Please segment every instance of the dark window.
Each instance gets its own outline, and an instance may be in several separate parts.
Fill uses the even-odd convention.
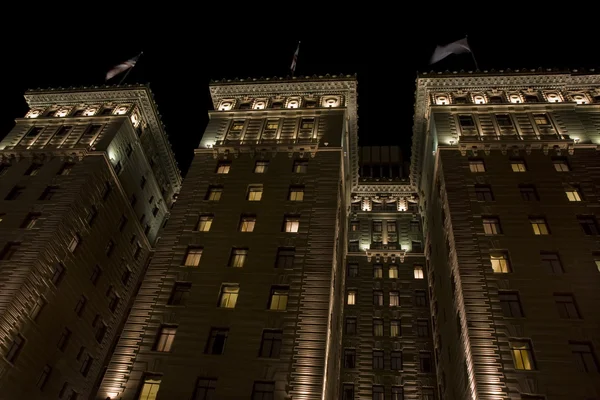
[[[432,371],[432,366],[431,353],[429,352],[420,352],[419,354],[420,368],[420,372],[427,373],[433,372]]]
[[[274,102],[271,104],[271,108],[275,109],[279,109],[283,108],[283,103],[281,102]]]
[[[242,103],[239,105],[239,109],[251,109],[251,104],[249,103]]]
[[[212,328],[210,331],[210,335],[206,344],[206,348],[204,352],[207,354],[223,354],[225,351],[225,344],[227,341],[227,337],[229,334],[229,329],[217,328]]]
[[[393,386],[392,389],[392,396],[391,400],[404,400],[404,394],[403,387],[399,386]]]
[[[114,109],[112,108],[103,108],[100,114],[100,115],[105,116],[110,115],[112,114]]]
[[[394,370],[402,370],[403,368],[403,359],[402,352],[400,351],[392,351],[391,354],[391,369]]]
[[[597,221],[595,216],[578,216],[578,221],[586,236],[587,235],[598,235],[599,233],[599,229]]]
[[[47,301],[43,300],[45,299],[41,297],[36,300],[36,301],[33,306],[30,313],[30,318],[35,321],[45,306]]]
[[[293,172],[296,173],[307,173],[308,167],[308,161],[304,160],[295,160],[294,163],[293,168]]]
[[[463,128],[471,128],[475,127],[475,124],[472,116],[470,115],[459,115],[458,117],[460,126]]]
[[[358,252],[360,251],[359,242],[358,240],[350,240],[349,242],[348,251],[351,252]]]
[[[428,337],[429,335],[429,328],[428,321],[423,319],[419,319],[417,322],[417,333],[418,337]]]
[[[372,400],[385,400],[385,398],[384,387],[380,385],[373,385],[372,390]]]
[[[159,207],[157,206],[156,206],[152,209],[152,213],[154,217],[156,217],[159,211]]]
[[[384,326],[383,319],[379,318],[374,318],[373,321],[373,335],[376,336],[383,336],[384,334]]]
[[[136,249],[133,256],[135,260],[138,260],[142,252],[142,248],[139,242],[137,243],[136,244]]]
[[[372,354],[373,359],[372,362],[372,368],[375,369],[383,369],[384,367],[384,352],[381,350],[374,350]]]
[[[266,173],[268,169],[269,161],[256,161],[254,171],[254,173]]]
[[[315,108],[317,104],[316,100],[305,100],[305,102],[304,104],[306,108]]]
[[[126,156],[129,157],[130,157],[133,152],[133,147],[131,143],[128,143],[126,147]]]
[[[69,162],[65,162],[67,163],[64,163],[60,170],[59,169],[58,175],[70,175],[71,172],[75,165],[76,164]]]
[[[102,197],[103,201],[106,201],[108,198],[112,190],[112,186],[111,185],[109,181],[105,182],[104,188],[102,193]]]
[[[58,186],[48,186],[44,191],[40,197],[39,200],[50,200],[57,194],[58,190]]]
[[[2,163],[0,161],[0,177],[5,175],[8,170],[10,166],[10,164]]]
[[[67,134],[72,128],[72,126],[62,126],[55,132],[54,137],[59,138],[61,138]]]
[[[566,293],[555,293],[554,298],[558,313],[561,318],[570,319],[580,319],[581,317],[573,295]]]
[[[345,384],[343,385],[342,396],[342,400],[354,400],[354,385],[352,384]]]
[[[42,164],[38,163],[34,163],[26,170],[25,175],[28,176],[33,176],[37,175],[39,171],[42,167]]]
[[[500,291],[499,294],[500,305],[501,305],[503,315],[506,317],[515,318],[520,318],[524,316],[522,309],[518,292]]]
[[[14,186],[4,199],[7,200],[15,200],[20,197],[20,196],[23,192],[25,188],[26,187],[20,186]]]
[[[115,244],[113,240],[109,240],[105,248],[105,253],[107,257],[110,257],[114,251],[115,248]]]
[[[87,299],[83,294],[78,301],[74,310],[77,316],[81,317],[85,309],[87,303]]]
[[[97,285],[98,282],[102,274],[102,270],[99,265],[95,265],[90,278],[91,281],[94,286]]]
[[[147,180],[145,176],[143,176],[141,177],[140,186],[143,190],[144,189],[147,183]]]
[[[356,232],[360,230],[360,222],[356,220],[352,220],[350,224],[350,229],[352,232]]]
[[[87,214],[85,219],[87,224],[91,226],[92,226],[98,214],[98,210],[96,206],[94,205],[92,205],[89,210]]]
[[[108,295],[108,299],[109,307],[110,311],[114,313],[116,310],[119,304],[120,300],[120,298],[116,291],[111,287]]]
[[[207,193],[205,197],[205,200],[212,201],[219,201],[222,195],[223,190],[223,186],[218,186],[211,185],[208,189]]]
[[[538,201],[539,199],[535,186],[530,184],[519,184],[519,189],[521,196],[524,201]]]
[[[80,373],[86,378],[92,365],[94,360],[90,355],[91,354],[87,353],[83,361],[80,369]]]
[[[216,399],[215,395],[217,379],[215,378],[197,378],[196,384],[192,400],[214,400]]]
[[[100,344],[103,340],[107,330],[107,326],[105,322],[103,321],[102,321],[97,329],[95,336],[96,341]]]
[[[120,218],[118,226],[119,232],[123,232],[124,229],[127,224],[128,220],[128,218],[123,215]]]
[[[433,388],[422,388],[422,400],[435,400],[435,393]]]
[[[373,305],[378,306],[383,306],[383,291],[379,290],[374,290],[373,293]]]
[[[577,368],[580,372],[598,372],[598,363],[593,351],[591,343],[583,342],[576,342],[570,341],[569,343],[571,351],[574,357]]]
[[[61,335],[57,344],[58,349],[64,352],[64,351],[67,346],[70,339],[72,333],[69,329],[65,327],[61,333]]]
[[[14,362],[19,354],[25,343],[25,340],[23,336],[19,334],[17,334],[17,335],[9,345],[5,354],[5,357],[9,362],[14,363]]]
[[[418,306],[422,307],[427,306],[427,298],[426,291],[424,290],[416,290],[415,293],[415,302],[416,306]]]
[[[554,273],[563,273],[564,271],[558,253],[548,252],[541,252],[540,254],[542,266],[549,272]]]
[[[358,277],[359,273],[359,271],[358,264],[353,263],[349,263],[347,267],[347,276],[351,278]]]
[[[524,98],[525,98],[525,102],[532,103],[538,102],[538,96],[536,95],[525,95]]]
[[[122,165],[121,161],[118,161],[114,167],[115,172],[118,176],[121,173],[123,168]]]
[[[254,382],[251,400],[274,400],[274,396],[275,384],[272,382],[261,382],[257,381]]]
[[[170,297],[168,301],[168,305],[185,305],[192,285],[191,282],[175,282]]]
[[[455,97],[453,103],[456,104],[467,104],[467,100],[466,97]]]
[[[57,286],[59,285],[63,278],[65,273],[65,268],[63,264],[61,263],[55,263],[53,267],[52,275],[51,280],[54,285]]]
[[[493,201],[494,199],[491,187],[488,185],[475,185],[475,189],[476,197],[478,201]]]
[[[49,365],[45,365],[36,383],[36,386],[41,390],[43,390],[49,378],[52,371],[52,367]]]
[[[503,100],[501,96],[490,96],[489,101],[492,104],[499,104],[503,103]]]
[[[85,110],[83,109],[78,109],[73,112],[72,117],[76,117],[83,116],[83,114]],[[61,395],[60,397],[62,397]]]
[[[314,118],[302,118],[300,126],[300,129],[313,129],[314,125]]]
[[[353,317],[346,317],[345,322],[345,334],[350,335],[356,335],[357,331],[357,318]]]
[[[121,277],[121,281],[124,286],[127,286],[129,283],[132,273],[132,272],[131,268],[127,265],[126,265],[123,272]]]
[[[27,132],[26,137],[30,138],[38,136],[43,130],[45,128],[41,127],[33,127]]]
[[[151,229],[150,225],[146,224],[144,230],[144,234],[147,236],[149,233]]]
[[[378,232],[378,233],[382,232],[382,221],[373,221],[373,232]]]
[[[283,334],[281,330],[265,330],[263,333],[261,345],[259,353],[259,357],[272,358],[278,358],[280,355]]]
[[[295,256],[295,248],[278,248],[277,255],[276,264],[276,268],[293,268]]]
[[[496,116],[496,120],[500,128],[512,128],[513,124],[511,118],[509,114],[497,114]]]
[[[0,253],[0,260],[8,260],[12,259],[12,258],[19,248],[20,244],[20,243],[15,242],[11,242],[6,244]]]

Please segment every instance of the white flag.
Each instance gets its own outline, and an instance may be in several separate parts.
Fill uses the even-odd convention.
[[[299,42],[296,50],[293,56],[293,58],[292,63],[290,69],[293,75],[294,71],[295,72],[297,61],[298,56],[299,52],[299,48],[300,42]]]
[[[437,46],[430,60],[430,64],[433,64],[439,61],[452,54],[458,54],[467,52],[471,52],[466,36],[465,38],[443,46]]]
[[[114,68],[107,72],[105,80],[108,80],[121,73],[135,66],[138,59],[140,55],[137,55],[137,56],[118,65],[114,67]]]

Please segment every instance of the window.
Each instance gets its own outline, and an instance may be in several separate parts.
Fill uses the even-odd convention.
[[[582,193],[580,188],[576,186],[571,186],[567,188],[566,187],[565,192],[569,201],[574,202],[578,202],[582,200]]]
[[[374,318],[373,321],[373,335],[376,336],[383,336],[384,334],[384,326],[383,319],[378,318]]]
[[[140,185],[141,189],[144,189],[147,183],[147,180],[145,176],[142,176],[141,178]]]
[[[384,387],[380,385],[373,385],[372,390],[372,400],[384,400],[385,398]]]
[[[115,172],[118,176],[121,173],[123,168],[122,165],[121,161],[118,161],[114,167]]]
[[[483,220],[483,225],[485,234],[488,235],[497,235],[502,233],[500,222],[498,217],[483,217],[482,222]]]
[[[586,342],[576,342],[570,341],[569,345],[576,362],[577,368],[580,372],[598,372],[598,365],[597,360],[593,352],[592,345]]]
[[[92,205],[89,210],[85,218],[86,223],[90,226],[92,226],[98,214],[98,210],[96,206],[94,205]]]
[[[399,386],[393,386],[392,389],[392,396],[391,400],[404,400],[404,396],[403,387]]]
[[[39,199],[40,200],[51,200],[58,192],[58,186],[48,186],[41,195]]]
[[[110,182],[105,182],[104,189],[103,187],[102,197],[103,201],[106,201],[108,198],[112,190],[112,186],[111,186]]]
[[[102,270],[99,265],[95,265],[90,279],[93,285],[95,286],[100,278],[102,274]]]
[[[535,369],[535,365],[531,344],[529,340],[511,340],[510,343],[510,347],[513,358],[514,365],[515,369],[520,370],[531,370]]]
[[[161,380],[159,376],[146,376],[143,383],[138,400],[156,400],[157,394],[159,390],[160,386]]]
[[[135,207],[135,206],[137,203],[137,198],[135,194],[132,194],[130,202],[131,207]]]
[[[296,216],[287,216],[285,217],[284,218],[284,232],[294,233],[298,233],[300,219]]]
[[[354,400],[354,385],[352,384],[344,384],[343,387],[342,396],[342,400]]]
[[[197,378],[196,384],[192,400],[211,400],[215,399],[215,395],[217,379],[211,378]]]
[[[251,400],[274,400],[274,394],[275,384],[272,382],[258,382],[254,382]]]
[[[520,318],[524,317],[523,311],[521,306],[520,299],[518,292],[500,291],[499,294],[500,306],[501,306],[504,317],[513,318]]]
[[[261,346],[259,352],[259,357],[272,358],[279,358],[282,344],[283,331],[279,330],[264,330],[262,337]]]
[[[570,171],[570,168],[568,163],[566,159],[564,158],[555,158],[554,157],[553,162],[554,167],[557,172],[566,172]]]
[[[101,322],[98,327],[95,334],[95,338],[98,343],[102,343],[102,342],[104,338],[108,327],[104,321],[101,321]]]
[[[80,369],[80,373],[86,378],[92,365],[94,360],[88,352],[85,357],[83,361]]]
[[[120,297],[116,291],[111,286],[109,289],[108,297],[109,307],[110,311],[114,313],[116,310],[118,306],[120,301]]]
[[[39,171],[42,167],[42,164],[34,162],[26,171],[24,175],[29,176],[33,176],[37,175]]]
[[[247,200],[250,201],[260,201],[262,197],[263,190],[263,186],[261,185],[250,185],[248,188],[247,196]]]
[[[539,195],[538,197],[537,191],[534,185],[527,184],[527,185],[523,184],[519,184],[519,188],[521,196],[524,201],[538,201],[539,199]]]
[[[206,200],[211,201],[219,201],[221,197],[223,191],[223,187],[221,186],[209,186],[209,188],[206,196]]]
[[[185,258],[184,262],[184,266],[191,267],[198,267],[200,262],[203,250],[202,248],[190,247],[188,247]]]
[[[121,276],[121,281],[124,286],[127,286],[130,280],[132,273],[132,272],[131,268],[127,265],[125,265],[125,267]]]
[[[304,186],[291,186],[290,189],[289,193],[288,200],[293,201],[303,201],[304,197]]]
[[[276,268],[293,268],[294,264],[295,254],[295,248],[278,248],[276,262]]]
[[[429,335],[429,328],[428,321],[423,319],[419,319],[417,322],[417,336],[420,337],[428,337]]]
[[[34,228],[41,215],[40,213],[29,213],[26,218],[21,225],[22,230],[23,229],[30,229]]]
[[[83,294],[78,301],[74,310],[77,316],[81,317],[85,309],[87,303],[87,299]]]
[[[427,302],[426,291],[424,290],[416,290],[415,293],[415,302],[416,306],[424,307],[427,306]]]
[[[376,278],[382,278],[383,276],[383,266],[380,264],[374,264],[373,267],[373,277]]]
[[[195,230],[201,232],[209,232],[214,218],[212,215],[200,215],[200,216],[196,225]]]
[[[308,167],[308,161],[304,160],[295,160],[294,163],[293,168],[293,172],[296,173],[307,173]]]
[[[373,293],[373,305],[378,306],[383,306],[383,291],[379,290],[374,290]]]
[[[472,116],[470,115],[459,115],[458,118],[461,128],[474,128],[475,126],[474,120]]]
[[[415,265],[414,268],[414,279],[424,279],[424,276],[423,267],[419,265]]]
[[[432,371],[432,366],[431,353],[429,352],[420,352],[419,355],[420,368],[420,372],[425,373],[431,373]]]
[[[377,232],[378,233],[382,232],[382,221],[373,221],[373,232]]]
[[[256,223],[256,216],[250,215],[243,215],[240,219],[240,232],[253,232],[254,230],[254,226]]]
[[[0,161],[0,177],[5,175],[8,170],[10,166],[10,164],[2,163]]]
[[[73,254],[78,247],[81,241],[81,238],[79,234],[75,234],[72,238],[68,246],[68,250]]]
[[[356,362],[356,350],[354,349],[344,349],[344,368],[355,368]]]
[[[508,254],[503,252],[490,252],[490,259],[492,267],[494,273],[507,273],[511,272],[510,263],[508,259]]]
[[[271,288],[271,291],[268,309],[273,310],[286,310],[287,308],[289,289],[288,287],[275,286]]]
[[[110,257],[114,251],[115,248],[115,244],[113,240],[109,240],[105,248],[105,253],[107,257]]]
[[[231,164],[230,162],[222,161],[218,163],[218,164],[216,172],[218,174],[228,174],[230,170],[231,166]]]
[[[305,130],[303,129],[312,130],[314,127],[314,122],[315,122],[314,118],[302,118],[301,121],[300,125],[300,129]]]
[[[346,317],[345,320],[345,334],[350,335],[355,335],[357,332],[357,318],[353,317]]]
[[[351,240],[349,241],[348,250],[350,252],[359,252],[360,250],[359,241],[357,240]]]
[[[269,161],[256,161],[254,171],[254,173],[266,173],[268,169]]]
[[[595,216],[578,216],[578,221],[586,236],[587,235],[597,235],[599,234],[599,230],[597,221]]]
[[[225,284],[222,285],[218,303],[218,307],[223,308],[235,308],[235,307],[239,293],[239,285],[235,284]]]
[[[244,127],[244,121],[242,120],[236,120],[232,123],[230,131],[242,131]]]
[[[526,165],[524,160],[518,159],[514,159],[510,161],[512,170],[514,172],[526,172],[527,170]]]
[[[479,201],[493,201],[494,199],[492,191],[490,186],[488,185],[475,185],[475,189],[476,199]]]
[[[30,318],[35,321],[45,306],[46,305],[46,301],[42,298],[41,297],[36,300],[36,301],[33,306],[30,313]]]
[[[72,128],[72,126],[62,126],[55,132],[54,137],[57,138],[62,138],[67,135]]]
[[[360,231],[360,222],[356,220],[352,220],[350,224],[350,229],[352,232],[356,232]]]
[[[476,173],[481,172],[485,172],[485,165],[483,160],[479,159],[470,159],[469,162],[469,167],[471,172]]]
[[[394,264],[393,264],[389,266],[388,275],[389,278],[392,279],[397,279],[398,277],[398,266]]]
[[[6,244],[0,253],[0,260],[10,260],[15,254],[19,248],[20,244],[22,243],[11,242]]]
[[[246,248],[233,248],[231,252],[229,263],[229,267],[241,268],[244,266],[248,253],[248,249]]]
[[[400,306],[400,299],[399,292],[395,291],[390,291],[389,294],[390,301],[389,305],[392,307],[396,306]]]
[[[5,354],[5,357],[9,362],[14,363],[14,362],[19,354],[25,343],[25,340],[23,336],[19,334],[17,334],[17,335],[9,345]]]
[[[356,303],[357,290],[348,290],[347,293],[347,305],[355,305]]]
[[[558,253],[548,252],[540,252],[542,266],[549,272],[556,273],[560,273],[564,272]]]
[[[71,172],[75,165],[76,164],[69,162],[65,162],[67,163],[64,163],[60,170],[59,169],[58,175],[70,175]]]
[[[175,282],[169,299],[167,304],[176,306],[181,305],[185,305],[192,285],[191,282]]]
[[[435,400],[435,393],[433,388],[424,388],[426,387],[422,388],[422,400]]]
[[[502,131],[502,129],[511,128],[513,127],[513,123],[511,118],[509,114],[497,114],[495,115],[498,126]]]
[[[535,123],[538,127],[546,127],[551,126],[551,124],[547,114],[533,114],[533,116]]]
[[[572,294],[559,294],[555,293],[554,298],[558,312],[560,317],[566,319],[580,319],[581,317],[577,306],[574,298]]]
[[[529,219],[535,235],[548,235],[549,231],[545,218],[538,218],[530,217]]]
[[[41,390],[43,390],[49,378],[52,371],[52,367],[49,365],[45,365],[36,383],[36,386]]]
[[[153,350],[160,352],[170,352],[177,330],[177,326],[162,325],[159,330],[156,342]]]
[[[400,337],[402,334],[401,325],[401,321],[399,320],[391,320],[390,325],[390,337]]]
[[[45,128],[41,127],[33,127],[27,132],[26,137],[30,138],[38,136],[43,130]]]
[[[388,220],[386,224],[388,233],[393,233],[397,232],[396,221],[394,220]]]
[[[58,286],[62,280],[63,277],[65,272],[65,268],[63,264],[61,263],[56,263],[55,265],[54,263],[51,279],[52,283],[56,286]]]
[[[69,329],[65,327],[61,333],[61,335],[57,344],[58,349],[64,352],[64,351],[67,346],[72,333]]]
[[[25,188],[22,186],[14,186],[4,199],[7,200],[15,200],[20,197],[23,192]]]
[[[228,337],[229,329],[225,328],[212,328],[209,336],[205,350],[205,354],[223,354],[225,349],[226,342]]]
[[[392,351],[391,354],[391,369],[394,370],[398,371],[403,369],[403,361],[402,352],[400,351]]]
[[[372,354],[373,359],[372,362],[372,368],[375,369],[383,369],[384,367],[384,352],[381,350],[374,350]]]
[[[503,101],[502,97],[500,96],[490,96],[489,101],[492,104],[501,104]]]

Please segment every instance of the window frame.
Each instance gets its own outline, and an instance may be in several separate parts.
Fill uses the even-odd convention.
[[[235,247],[231,249],[230,257],[228,263],[228,267],[235,268],[243,268],[246,264],[249,252],[249,248],[245,247]]]
[[[235,309],[239,297],[240,291],[240,285],[236,283],[225,283],[221,285],[218,300],[217,307],[225,309]]]
[[[475,158],[470,158],[468,162],[469,162],[469,168],[471,173],[481,173],[486,172],[486,170],[485,163],[483,159]]]
[[[498,297],[503,316],[506,318],[524,318],[524,314],[521,301],[520,300],[520,295],[518,291],[502,291],[502,290],[498,292]]]
[[[513,366],[516,371],[527,371],[536,370],[536,363],[534,353],[532,346],[531,340],[527,339],[509,339],[509,345],[511,354],[513,361]],[[516,348],[517,345],[526,348]],[[523,353],[527,355],[527,357],[523,357]]]
[[[289,301],[289,297],[290,287],[281,285],[272,285],[270,291],[269,300],[267,309],[271,311],[287,311]]]

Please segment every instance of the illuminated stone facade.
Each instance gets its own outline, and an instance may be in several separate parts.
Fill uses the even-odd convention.
[[[411,182],[417,187],[424,224],[425,252],[427,259],[440,396],[446,399],[592,399],[600,395],[597,354],[600,344],[600,314],[597,310],[600,298],[598,187],[600,180],[600,79],[597,74],[530,71],[498,73],[419,75],[417,83]]]
[[[181,179],[161,124],[149,89],[143,85],[117,88],[89,88],[28,91],[25,96],[30,108],[26,116],[16,120],[16,125],[0,143],[1,170],[0,185],[0,237],[3,245],[0,260],[0,397],[10,399],[87,398],[96,391],[95,385],[132,296],[138,286],[157,235],[169,213],[174,193],[178,192]]]

